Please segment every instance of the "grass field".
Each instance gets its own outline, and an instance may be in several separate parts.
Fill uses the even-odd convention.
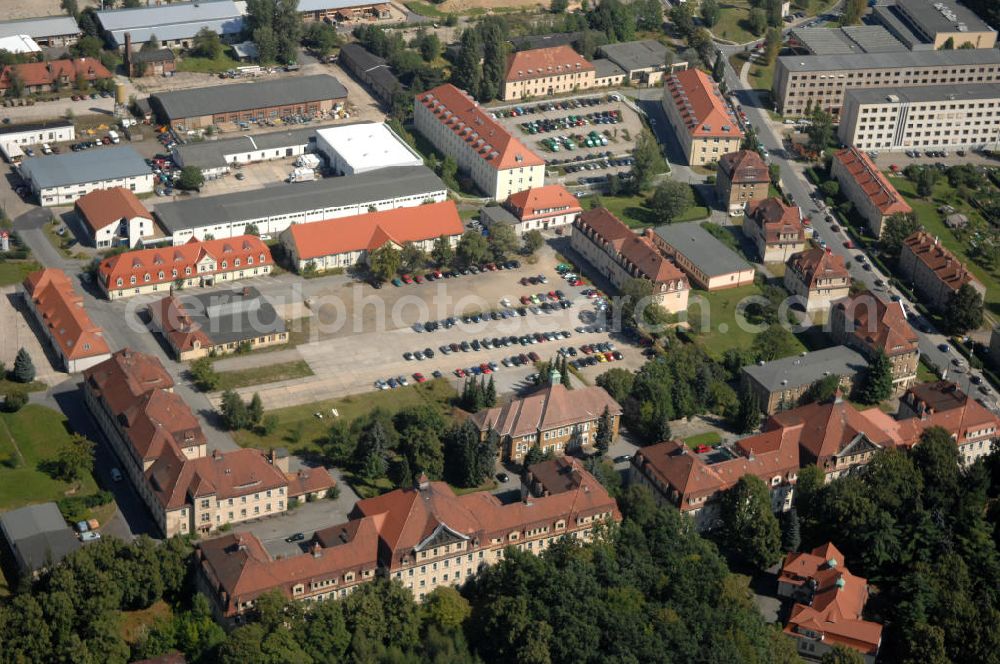
[[[971,220],[982,220],[981,214],[966,201],[961,199],[954,194],[954,190],[943,176],[939,179],[930,200],[919,198],[916,193],[914,184],[905,177],[889,177],[891,182],[912,207],[919,221],[929,233],[939,238],[942,244],[960,258],[968,268],[986,287],[985,304],[988,311],[995,315],[1000,315],[1000,274],[995,270],[989,270],[969,258],[966,245],[945,225],[941,214],[937,212],[937,207],[943,204],[952,205],[957,211],[966,215]]]
[[[755,35],[751,32],[748,19],[750,11],[750,4],[745,0],[729,0],[718,3],[721,10],[719,21],[711,30],[716,37],[738,43],[745,43],[756,39],[760,39],[764,37]]]
[[[158,600],[147,609],[123,612],[119,625],[121,634],[125,641],[131,644],[137,641],[145,628],[151,627],[157,620],[169,620],[172,614],[172,610],[169,604],[162,600]]]
[[[21,283],[29,273],[39,270],[42,266],[37,262],[33,260],[16,261],[8,260],[0,263],[0,286],[3,286]]]
[[[331,421],[331,409],[336,409],[341,419],[349,422],[377,408],[393,413],[410,406],[428,404],[445,412],[450,411],[455,392],[446,380],[433,380],[423,384],[390,390],[378,391],[269,411],[266,415],[277,415],[279,425],[271,435],[261,435],[248,431],[234,432],[234,437],[240,446],[270,449],[276,447],[285,447],[292,451],[317,451],[316,443],[325,437]],[[316,418],[315,413],[323,413],[324,419]]]
[[[425,17],[442,19],[446,18],[448,14],[439,10],[432,4],[418,0],[411,0],[404,3],[407,8],[414,13]]]
[[[223,372],[219,372],[219,390],[235,389],[250,386],[304,377],[314,375],[307,362],[300,360],[242,370]]]
[[[721,436],[717,432],[711,431],[691,436],[685,439],[684,440],[685,444],[692,449],[701,445],[705,445],[714,447],[722,442]]]
[[[242,66],[240,62],[230,57],[228,48],[218,58],[212,59],[201,57],[185,56],[179,59],[176,65],[176,70],[180,72],[211,73],[221,73],[237,67]]]
[[[653,213],[645,204],[646,196],[601,196],[600,200],[603,206],[609,210],[630,227],[634,229],[639,229],[657,225]],[[673,222],[678,223],[708,218],[710,212],[708,208],[696,203]],[[583,202],[586,209],[586,198]]]
[[[71,487],[70,483],[54,479],[40,469],[44,462],[54,458],[60,449],[68,443],[70,438],[65,419],[60,413],[41,406],[29,404],[16,413],[0,413],[0,510],[7,510],[30,504],[57,500],[64,497]],[[87,495],[96,491],[97,487],[93,477],[88,475],[80,482],[80,491],[75,495]]]
[[[700,290],[692,290],[688,314],[688,321],[694,329],[703,331],[693,336],[711,357],[720,359],[726,350],[733,348],[746,348],[750,346],[758,332],[748,328],[747,322],[737,322],[737,310],[741,302],[750,296],[762,296],[762,290],[756,284],[712,292]],[[795,351],[807,350],[801,339],[796,339],[798,347]],[[707,309],[703,311],[698,298],[702,298],[707,304]]]

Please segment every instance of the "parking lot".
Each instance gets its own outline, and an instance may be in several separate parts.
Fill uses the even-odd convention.
[[[643,129],[642,121],[634,111],[621,100],[621,96],[612,92],[577,96],[573,98],[496,107],[489,109],[498,121],[546,160],[548,181],[566,184],[580,183],[595,177],[603,178],[609,174],[627,172],[631,166],[630,160],[635,141]]]

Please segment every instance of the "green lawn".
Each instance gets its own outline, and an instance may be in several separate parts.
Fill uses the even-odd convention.
[[[316,442],[325,437],[332,417],[330,409],[336,409],[340,417],[349,422],[378,407],[393,413],[405,407],[426,404],[437,407],[443,412],[449,412],[455,392],[447,381],[442,379],[429,381],[421,385],[372,392],[297,406],[267,411],[267,415],[277,415],[279,422],[277,429],[271,435],[261,435],[248,431],[235,431],[234,436],[240,446],[270,449],[276,447],[286,447],[293,451],[302,450],[316,451]],[[316,418],[315,413],[323,413],[323,419]]]
[[[439,10],[432,4],[418,0],[411,0],[403,3],[409,10],[419,15],[431,18],[438,18],[442,19],[446,18],[448,14]]]
[[[0,286],[12,285],[22,283],[27,274],[41,269],[42,267],[39,263],[33,260],[5,260],[0,263]]]
[[[59,450],[69,442],[70,435],[66,427],[66,420],[62,414],[42,406],[30,404],[16,413],[0,413],[0,510],[7,510],[30,504],[53,501],[63,498],[71,487],[69,483],[52,478],[38,467],[46,461],[54,458]],[[82,480],[78,495],[87,495],[95,492],[97,487],[93,477],[89,475]]]
[[[701,445],[705,445],[714,447],[722,442],[721,436],[717,432],[712,431],[688,437],[684,441],[688,447],[695,448]]]
[[[645,196],[638,195],[634,196],[600,196],[601,204],[626,224],[633,229],[640,229],[656,225],[653,213],[645,204]],[[706,206],[695,204],[688,209],[685,213],[676,219],[675,223],[698,220],[707,218],[711,212]],[[582,199],[581,203],[586,207],[587,199]]]
[[[888,178],[912,207],[919,221],[929,233],[939,238],[942,244],[962,260],[968,268],[986,287],[985,303],[988,310],[996,315],[1000,315],[1000,274],[996,269],[990,270],[971,260],[968,255],[966,245],[945,225],[941,214],[937,212],[937,207],[944,204],[952,205],[957,211],[966,215],[971,220],[982,221],[981,214],[964,200],[958,198],[944,176],[940,178],[935,186],[931,200],[922,199],[917,196],[914,183],[901,176]]]
[[[305,360],[298,360],[242,370],[223,372],[219,373],[219,390],[235,389],[249,386],[275,382],[314,375],[313,372]]]
[[[936,382],[941,378],[921,361],[918,363],[917,374],[917,380],[919,383]]]
[[[187,55],[178,59],[176,66],[176,70],[180,72],[211,73],[214,74],[225,72],[243,65],[240,62],[230,57],[228,48],[222,52],[218,58],[212,59]]]
[[[712,358],[720,359],[726,350],[733,348],[749,348],[758,332],[744,321],[737,323],[737,309],[739,304],[750,296],[762,296],[763,290],[754,284],[741,287],[710,292],[697,289],[692,289],[688,311],[688,321],[695,333],[694,338]],[[801,340],[797,339],[798,348],[796,352],[807,349]]]
[[[749,22],[750,4],[745,0],[729,0],[719,3],[721,11],[719,21],[711,30],[716,37],[738,43],[745,43],[757,39],[763,39],[763,36],[754,35],[749,29]]]

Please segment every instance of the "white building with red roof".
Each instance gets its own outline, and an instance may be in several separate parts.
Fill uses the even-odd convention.
[[[132,251],[113,256],[102,261],[98,267],[98,282],[107,297],[111,300],[154,292],[169,293],[174,286],[182,288],[212,286],[255,276],[269,275],[273,267],[273,260],[266,244],[258,236],[244,235],[226,239],[199,241],[193,238],[185,244]]]
[[[449,200],[412,207],[405,207],[351,216],[307,224],[293,224],[279,236],[292,262],[300,273],[312,269],[318,271],[349,267],[368,260],[371,253],[388,244],[399,250],[408,242],[426,252],[430,252],[439,238],[444,237],[452,247],[456,246],[465,229],[454,202]]]
[[[488,197],[502,202],[512,194],[544,185],[545,162],[499,123],[467,93],[450,84],[445,84],[416,95],[414,106],[414,123],[417,130],[445,155],[453,158],[462,172],[467,174]]]
[[[863,611],[869,596],[867,579],[852,574],[846,567],[843,554],[830,542],[807,553],[794,552],[787,554],[778,577],[778,595],[794,601],[784,632],[795,641],[799,656],[816,662],[838,645],[861,653],[866,664],[874,664],[881,644],[882,624],[863,619]]]
[[[668,119],[682,147],[690,165],[702,165],[719,161],[724,155],[738,150],[744,136],[736,118],[716,84],[709,75],[695,67],[673,73],[665,78],[663,98],[663,106]]]
[[[881,237],[882,229],[886,219],[894,214],[912,214],[912,209],[865,152],[854,147],[848,147],[835,153],[831,165],[831,174],[840,184],[841,192],[854,206],[858,214],[865,219],[872,234],[876,237]]]
[[[529,189],[513,194],[500,206],[487,206],[481,210],[481,218],[487,227],[497,224],[510,225],[518,236],[532,230],[542,231],[564,227],[573,223],[583,211],[577,198],[562,185],[555,184]]]
[[[92,246],[102,248],[127,244],[130,248],[135,246],[141,239],[151,237],[156,233],[152,215],[131,190],[121,187],[115,187],[108,189],[97,189],[79,198],[75,203],[75,210],[87,231]]]
[[[568,45],[557,46],[519,51],[509,55],[501,99],[509,101],[557,95],[593,88],[596,84],[596,71],[594,65]]]
[[[71,281],[63,271],[55,268],[48,268],[28,274],[22,285],[26,303],[44,332],[50,345],[59,357],[64,369],[72,374],[110,358],[110,350],[101,328],[94,323],[84,308],[83,299],[74,289]]]

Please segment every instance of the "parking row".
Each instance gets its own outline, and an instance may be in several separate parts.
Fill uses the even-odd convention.
[[[488,263],[481,265],[472,265],[467,267],[444,271],[437,269],[429,271],[423,275],[417,274],[404,274],[391,280],[392,284],[397,287],[414,284],[421,284],[425,282],[431,282],[442,279],[447,279],[489,272],[516,269],[520,267],[520,262],[515,260]]]
[[[567,299],[561,299],[554,301],[544,301],[537,305],[533,304],[516,307],[510,307],[510,302],[506,298],[501,302],[507,307],[489,312],[466,315],[459,318],[454,316],[439,320],[414,323],[411,327],[417,333],[429,333],[442,329],[450,329],[458,324],[460,319],[463,324],[469,325],[491,321],[511,320],[521,317],[526,317],[530,314],[537,315],[544,313],[550,313],[563,309],[568,309],[573,306],[573,302]]]
[[[616,159],[614,158],[610,159],[606,158],[602,160],[577,164],[571,164],[564,167],[565,172],[570,173],[599,170],[622,167],[628,167],[634,164],[634,158],[630,157]]]
[[[621,123],[621,115],[618,110],[608,110],[592,112],[580,115],[570,115],[554,119],[544,118],[521,123],[519,126],[522,131],[530,135],[593,125],[616,124]]]
[[[491,111],[490,115],[495,119],[500,118],[517,117],[544,112],[551,112],[559,110],[570,110],[595,106],[605,103],[618,101],[622,99],[615,93],[609,95],[562,100],[542,103],[535,105],[525,105]]]
[[[573,334],[567,330],[536,332],[530,334],[518,335],[506,335],[497,337],[467,340],[440,345],[437,351],[444,355],[462,352],[475,352],[515,346],[526,346],[569,338]],[[435,351],[429,347],[419,351],[403,353],[403,358],[408,361],[414,360],[418,361],[435,358]]]

